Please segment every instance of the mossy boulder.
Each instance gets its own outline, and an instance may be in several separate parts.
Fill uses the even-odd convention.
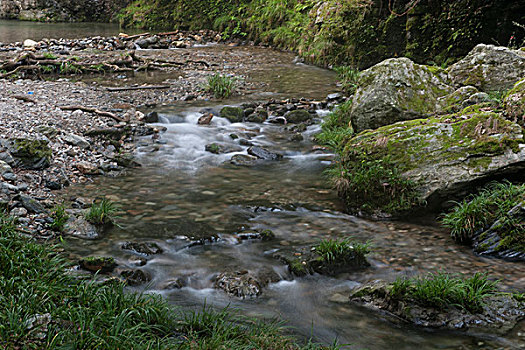
[[[352,125],[355,131],[359,132],[368,129],[373,129],[405,120],[409,120],[428,116],[436,112],[440,106],[438,99],[453,92],[453,88],[447,84],[447,75],[439,69],[422,65],[416,64],[407,58],[393,58],[384,61],[364,71],[359,78],[358,87],[353,99],[353,103],[350,111]]]
[[[517,82],[514,86],[506,95],[503,102],[505,113],[512,119],[516,121],[522,125],[525,121],[525,78]]]
[[[463,109],[470,97],[478,93],[479,91],[476,87],[472,86],[462,86],[451,93],[443,97],[439,98],[440,109],[447,112],[457,112]]]
[[[296,124],[308,121],[312,119],[312,114],[311,114],[307,111],[303,109],[298,109],[291,111],[287,112],[284,116],[287,122]]]
[[[471,106],[458,113],[422,119],[401,122],[371,131],[364,131],[347,142],[342,154],[335,180],[346,203],[350,208],[355,207],[355,194],[345,192],[345,186],[353,181],[354,169],[361,167],[363,160],[384,166],[388,164],[401,176],[409,181],[417,198],[402,209],[411,209],[418,203],[426,203],[430,209],[438,209],[445,202],[455,198],[460,199],[477,184],[490,180],[494,176],[503,176],[518,173],[525,169],[525,149],[523,145],[523,130],[519,125],[504,118],[501,114],[491,111],[489,107]],[[385,192],[391,185],[387,179],[375,178],[375,173],[368,173],[367,183],[378,182],[384,186]],[[371,201],[367,205],[380,210],[384,208]],[[385,194],[379,193],[377,198],[384,198]]]
[[[34,170],[46,168],[50,165],[52,158],[52,151],[47,142],[49,141],[42,139],[16,138],[4,142],[7,149],[14,159],[14,166],[20,167],[26,169],[32,169]]]
[[[479,44],[464,58],[453,65],[447,70],[452,82],[458,86],[465,85],[471,85],[483,91],[504,91],[512,88],[515,83],[525,75],[525,52],[518,50],[514,50],[504,47],[500,47],[492,45]]]
[[[241,107],[236,107],[226,106],[221,109],[220,113],[220,117],[228,119],[229,121],[233,123],[242,122],[244,116],[244,112]]]
[[[112,272],[117,265],[114,258],[110,257],[105,257],[95,256],[93,257],[89,257],[79,260],[79,264],[81,268],[88,271],[93,272],[107,273]]]

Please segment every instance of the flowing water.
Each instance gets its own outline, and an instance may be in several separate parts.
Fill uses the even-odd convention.
[[[399,276],[410,276],[443,269],[455,273],[486,272],[500,280],[503,289],[525,291],[525,268],[522,264],[478,257],[469,248],[455,244],[446,232],[433,223],[422,225],[408,223],[367,221],[344,213],[340,202],[321,174],[329,163],[332,156],[317,152],[310,138],[319,128],[318,124],[309,127],[304,133],[304,142],[289,141],[291,134],[284,131],[281,126],[244,123],[232,124],[222,118],[214,118],[210,126],[197,126],[201,107],[220,109],[208,102],[195,102],[157,110],[166,129],[159,150],[147,138],[139,142],[139,159],[144,166],[118,178],[101,178],[91,184],[69,188],[64,194],[65,198],[107,196],[122,206],[118,225],[98,240],[67,239],[67,243],[73,257],[92,255],[115,256],[121,268],[134,267],[137,256],[120,248],[125,241],[156,242],[165,252],[147,258],[147,264],[141,268],[153,277],[151,283],[136,289],[164,295],[170,302],[184,308],[199,309],[205,304],[220,308],[228,306],[239,309],[244,314],[285,320],[295,334],[330,344],[335,338],[341,343],[351,343],[353,349],[437,349],[518,348],[524,344],[525,322],[504,338],[481,339],[459,333],[425,330],[402,323],[386,315],[373,312],[347,302],[349,290],[360,283],[373,279],[393,280]],[[371,241],[374,247],[370,257],[371,267],[362,271],[340,275],[335,278],[319,276],[293,278],[273,255],[292,247],[318,243],[320,239],[351,236],[362,241]],[[249,77],[266,82],[266,93],[258,92],[257,97],[299,96],[317,98],[334,90],[334,75],[330,72],[309,66],[292,64],[293,55],[271,51],[268,56],[275,60],[274,69],[253,70]],[[56,25],[0,21],[0,41],[15,41],[27,38],[76,36],[74,28],[83,36],[117,34],[117,28],[74,25]],[[240,300],[214,288],[214,278],[218,273],[236,271],[271,274],[278,277],[257,298]],[[254,143],[284,154],[282,161],[264,161],[253,167],[238,167],[228,163],[232,155],[246,152],[246,147],[230,137],[233,133]],[[238,242],[236,232],[270,228],[277,238],[270,241],[249,240]],[[204,151],[205,145],[214,142],[222,143],[231,149],[232,153],[217,155]],[[187,236],[214,237],[203,245],[192,245]],[[247,48],[227,49],[241,55]],[[325,112],[319,110],[318,123]],[[183,288],[174,288],[182,280]]]

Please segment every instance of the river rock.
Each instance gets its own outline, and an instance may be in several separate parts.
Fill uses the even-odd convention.
[[[52,158],[52,151],[48,144],[48,140],[40,139],[16,138],[15,139],[5,140],[2,143],[12,157],[14,165],[26,169],[39,170],[49,166]]]
[[[7,173],[13,173],[13,171],[10,165],[7,163],[1,160],[0,161],[0,175],[3,176]]]
[[[439,98],[453,92],[453,88],[447,84],[447,75],[439,69],[417,64],[406,58],[392,58],[384,61],[362,72],[360,76],[357,89],[353,99],[353,103],[350,111],[352,124],[354,131],[358,132],[368,129],[374,129],[400,121],[414,119],[429,116],[440,108]]]
[[[30,39],[25,39],[27,40],[24,40],[23,44],[24,48],[33,48],[38,45],[38,42],[35,41]]]
[[[361,162],[363,154],[370,160],[383,160],[388,157],[393,165],[404,177],[415,183],[419,203],[427,203],[429,209],[442,210],[441,205],[454,199],[459,199],[480,184],[495,175],[502,176],[517,174],[525,170],[525,148],[523,144],[523,131],[519,125],[505,119],[501,114],[472,105],[459,113],[430,118],[402,122],[380,128],[373,131],[365,131],[347,141],[342,165],[350,174],[356,162]],[[348,207],[352,208],[352,202],[347,202]]]
[[[77,211],[67,211],[70,216],[65,226],[64,230],[64,234],[69,235],[83,239],[91,240],[100,238],[100,234],[96,227],[87,221],[84,217],[81,211],[75,210]]]
[[[79,266],[83,269],[88,271],[93,272],[107,273],[112,272],[117,265],[114,258],[110,257],[87,257],[79,261]]]
[[[265,115],[257,113],[252,113],[246,117],[246,121],[248,122],[259,123],[263,123],[266,119],[267,118]]]
[[[14,199],[19,201],[20,203],[28,212],[38,214],[47,213],[47,212],[43,205],[38,201],[26,195],[22,194],[18,195],[14,198]]]
[[[242,109],[243,108],[237,107],[225,106],[227,107],[223,107],[220,111],[220,117],[228,119],[229,121],[233,123],[242,122],[244,114],[244,113]]]
[[[274,153],[269,151],[264,148],[257,146],[253,146],[249,148],[248,148],[247,152],[251,155],[256,157],[260,159],[269,160],[279,160],[283,158],[282,154]]]
[[[525,52],[518,50],[514,50],[504,47],[500,47],[492,45],[479,44],[464,58],[448,68],[448,73],[453,83],[459,86],[464,85],[471,85],[483,91],[502,91],[510,89],[515,83],[525,75]]]
[[[89,175],[100,175],[100,171],[97,165],[85,161],[81,161],[76,163],[75,166],[82,174]]]
[[[90,142],[81,136],[71,133],[66,133],[62,138],[66,143],[79,147],[83,149],[88,149],[90,146]]]
[[[519,321],[525,318],[525,303],[517,301],[510,293],[500,294],[485,297],[484,304],[481,311],[477,313],[471,313],[463,309],[450,306],[443,310],[417,304],[411,300],[400,300],[390,295],[391,285],[382,281],[372,281],[352,290],[350,300],[376,310],[381,310],[394,315],[396,319],[401,319],[422,327],[437,328],[470,332],[477,334],[483,334],[491,336],[495,334],[504,334],[516,326]]]
[[[200,125],[209,125],[211,122],[214,116],[212,113],[208,113],[200,117],[199,118],[197,124]]]
[[[163,252],[162,248],[159,247],[157,243],[153,242],[125,242],[121,247],[122,249],[127,250],[133,251],[135,253],[148,256],[158,254],[162,254]]]
[[[306,110],[302,109],[298,109],[296,110],[290,111],[285,114],[284,117],[288,123],[293,123],[295,124],[305,122],[311,120],[314,116]]]
[[[503,102],[504,108],[506,113],[511,119],[516,121],[522,125],[525,120],[525,79],[522,79],[514,85],[514,86],[506,95]]]
[[[248,155],[240,154],[236,154],[230,159],[230,163],[234,165],[241,166],[252,166],[256,164],[258,159],[259,158]]]
[[[258,296],[262,293],[262,287],[258,280],[253,276],[246,271],[230,273],[222,273],[216,278],[215,287],[223,290],[228,294],[232,296],[238,297],[243,299],[248,298],[254,298]]]
[[[151,281],[151,276],[147,273],[143,271],[138,269],[134,270],[130,269],[131,270],[125,270],[121,271],[120,275],[124,278],[126,284],[130,285],[131,286],[137,286],[148,282]]]

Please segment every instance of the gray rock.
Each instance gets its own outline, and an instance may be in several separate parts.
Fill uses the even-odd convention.
[[[5,172],[7,173],[2,174],[2,178],[6,181],[16,181],[17,177],[14,173],[10,172]]]
[[[427,66],[416,64],[407,58],[392,58],[384,61],[362,72],[360,76],[357,90],[353,98],[353,102],[350,112],[353,129],[358,132],[368,129],[374,129],[400,121],[414,119],[427,116],[439,110],[440,105],[439,98],[451,93],[453,89],[447,83],[447,75],[443,72]]]
[[[138,254],[149,256],[149,255],[162,254],[163,250],[159,247],[157,243],[153,242],[125,242],[122,246],[121,248],[125,250],[129,250],[134,252]]]
[[[35,214],[47,213],[47,212],[43,205],[38,201],[26,195],[21,194],[15,197],[15,199],[19,201],[20,201],[21,205],[30,213],[37,213]]]
[[[10,211],[10,215],[12,216],[21,217],[25,217],[28,213],[27,209],[26,209],[22,207],[16,207],[18,208],[14,208]]]
[[[262,288],[260,282],[254,277],[247,273],[239,272],[235,273],[223,273],[218,276],[215,283],[216,288],[224,290],[227,294],[244,299],[245,298],[254,298],[258,296],[262,293]]]
[[[468,106],[489,102],[493,102],[492,101],[488,94],[483,92],[479,92],[470,96],[463,104],[465,107]]]
[[[52,158],[52,151],[48,144],[48,140],[38,139],[14,138],[16,139],[5,140],[2,142],[4,146],[12,156],[14,165],[26,169],[39,170],[49,166]],[[3,160],[9,163],[6,159]]]
[[[259,158],[248,155],[238,154],[231,157],[230,163],[234,165],[241,166],[252,166],[256,164],[258,159]]]
[[[220,113],[220,117],[228,119],[229,121],[233,123],[242,122],[244,114],[243,109],[239,107],[235,107],[227,106],[221,109]]]
[[[284,117],[288,123],[300,123],[308,121],[312,119],[313,118],[312,114],[307,111],[303,109],[297,109],[299,110],[295,110],[287,112],[284,116]]]
[[[144,118],[144,122],[149,123],[158,123],[159,121],[158,113],[156,112],[151,112],[147,114],[146,114]]]
[[[508,92],[503,101],[504,109],[507,115],[511,118],[522,124],[525,122],[525,78],[515,84],[513,88]]]
[[[0,175],[2,176],[7,173],[13,173],[13,171],[10,165],[5,162],[1,160],[0,161]]]
[[[95,226],[86,221],[84,217],[78,212],[75,212],[76,215],[70,215],[70,217],[65,225],[64,234],[69,235],[83,239],[87,239],[91,240],[100,238],[100,234]]]
[[[274,153],[269,151],[264,148],[256,146],[251,146],[253,147],[248,148],[247,152],[251,155],[256,157],[260,159],[269,160],[279,160],[283,158],[282,154]]]
[[[137,286],[148,282],[151,281],[151,276],[147,273],[141,270],[136,269],[138,270],[125,270],[121,271],[120,275],[125,279],[125,283],[126,283],[131,286]]]
[[[525,52],[518,50],[514,50],[504,47],[500,47],[492,45],[479,44],[464,58],[448,68],[448,73],[453,83],[457,85],[472,85],[483,91],[502,91],[510,89],[519,80],[525,75]]]
[[[440,105],[440,109],[446,111],[455,112],[461,110],[464,106],[464,102],[468,100],[471,96],[479,92],[479,90],[472,86],[462,86],[451,93],[445,96],[438,99]]]
[[[90,142],[81,136],[72,133],[68,133],[61,137],[65,142],[71,145],[79,147],[83,149],[88,149],[90,146]]]

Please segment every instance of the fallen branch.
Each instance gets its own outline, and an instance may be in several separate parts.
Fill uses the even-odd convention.
[[[21,95],[13,95],[12,97],[18,100],[19,100],[26,102],[35,103],[37,102],[33,99],[27,96]]]
[[[72,111],[79,110],[90,113],[92,113],[96,114],[100,116],[108,117],[116,121],[120,122],[125,121],[124,119],[112,113],[104,111],[99,110],[95,108],[92,108],[78,105],[75,105],[71,106],[60,106],[59,108],[62,110],[68,110]]]
[[[120,38],[125,41],[132,40],[136,38],[142,37],[143,36],[147,36],[151,34],[148,32],[144,33],[123,37]]]
[[[31,65],[27,66],[19,66],[13,70],[3,74],[0,74],[0,79],[2,79],[10,76],[17,73],[18,72],[24,70],[40,70],[40,67],[35,65]]]
[[[120,91],[141,90],[158,89],[167,89],[171,87],[170,85],[147,85],[143,86],[123,87],[116,87],[114,88],[110,87],[106,87],[107,91],[113,92]]]

